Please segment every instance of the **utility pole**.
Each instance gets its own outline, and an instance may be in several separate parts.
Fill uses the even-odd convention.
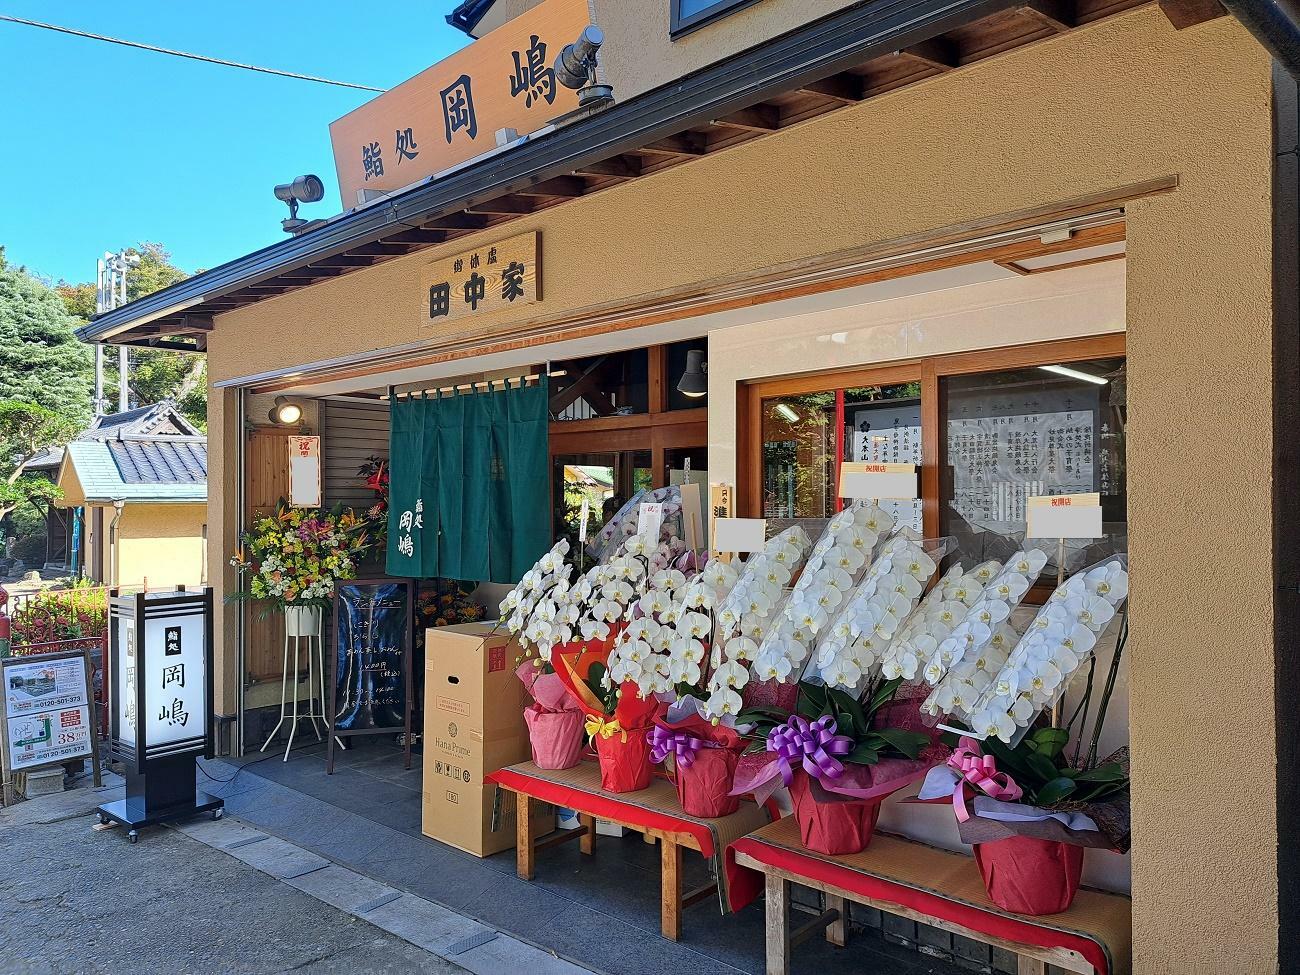
[[[96,314],[102,314],[112,310],[127,302],[127,271],[139,263],[139,255],[129,254],[125,249],[115,254],[107,251],[97,264]],[[120,345],[118,362],[119,380],[118,411],[123,412],[129,408],[129,346]],[[95,412],[97,416],[104,414],[107,406],[104,395],[104,352],[102,343],[96,343],[96,367]]]

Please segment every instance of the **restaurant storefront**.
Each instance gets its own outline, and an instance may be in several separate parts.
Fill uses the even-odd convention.
[[[394,191],[389,219],[346,241],[342,222],[377,217],[389,202],[371,203],[283,244],[301,270],[268,264],[271,249],[205,274],[212,284],[146,308],[138,301],[91,325],[113,342],[199,334],[209,359],[209,576],[228,592],[239,583],[227,562],[246,519],[285,491],[266,464],[288,434],[263,419],[276,396],[304,406],[301,428],[321,436],[325,501],[365,502],[345,468],[387,448],[391,402],[546,384],[548,424],[543,532],[548,540],[574,535],[581,497],[610,502],[606,514],[640,489],[692,483],[734,485],[736,515],[767,519],[769,532],[834,516],[840,463],[874,460],[919,465],[919,499],[896,511],[925,538],[954,537],[965,559],[1006,558],[1024,527],[1026,498],[1045,493],[1098,492],[1105,524],[1093,554],[1128,553],[1132,565],[1130,637],[1103,752],[1127,744],[1132,752],[1132,853],[1088,855],[1084,883],[1132,894],[1134,972],[1274,972],[1288,951],[1288,831],[1277,810],[1285,783],[1275,698],[1285,700],[1271,563],[1274,532],[1275,321],[1273,116],[1285,110],[1264,49],[1230,16],[1177,28],[1160,6],[1037,5],[874,24],[880,34],[849,55],[871,5],[817,4],[824,21],[797,22],[796,3],[769,0],[664,44],[622,4],[594,4],[608,40],[600,58],[619,102],[408,191]],[[279,700],[280,631],[231,604],[219,618],[217,710],[236,717],[238,747],[256,749]],[[470,260],[523,238],[533,292],[525,305],[501,300],[440,316],[430,296],[442,284],[458,296]],[[959,849],[950,809],[888,804],[882,824],[926,842]],[[558,156],[514,177],[508,167],[567,139],[576,148],[564,174]],[[987,456],[1041,437],[1055,449],[1001,466]],[[708,73],[749,70],[750,104]],[[682,376],[703,367],[707,395],[684,395]],[[665,107],[676,99],[684,126],[673,130]],[[480,598],[493,607],[505,589],[486,584]]]

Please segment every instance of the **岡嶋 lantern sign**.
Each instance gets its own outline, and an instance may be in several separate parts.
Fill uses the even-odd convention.
[[[466,47],[332,123],[330,129],[343,206],[349,209],[363,202],[363,189],[388,193],[496,148],[496,132],[511,128],[521,135],[533,132],[578,107],[576,92],[561,85],[553,72],[554,59],[592,20],[587,0],[546,0]]]

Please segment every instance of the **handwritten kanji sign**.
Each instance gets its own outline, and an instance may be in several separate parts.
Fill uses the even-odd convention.
[[[422,275],[423,289],[421,297],[425,325],[435,327],[444,322],[483,315],[511,307],[531,304],[541,299],[541,284],[539,272],[540,240],[538,232],[530,232],[433,262]]]
[[[298,507],[319,507],[321,503],[321,473],[320,440],[319,436],[293,436],[288,439],[289,459],[289,504]]]
[[[507,128],[525,136],[578,107],[576,92],[558,83],[553,67],[556,57],[592,21],[588,0],[544,0],[516,18],[490,31],[482,38],[335,121],[329,126],[344,209],[364,203],[365,190],[385,192],[399,189],[496,148],[496,133]]]

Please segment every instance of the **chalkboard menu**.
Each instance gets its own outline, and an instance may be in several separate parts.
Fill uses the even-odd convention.
[[[412,620],[414,579],[360,579],[336,584],[333,614],[333,679],[330,707],[331,733],[327,750],[327,770],[332,773],[335,737],[405,732],[406,768],[411,767],[412,653]]]

